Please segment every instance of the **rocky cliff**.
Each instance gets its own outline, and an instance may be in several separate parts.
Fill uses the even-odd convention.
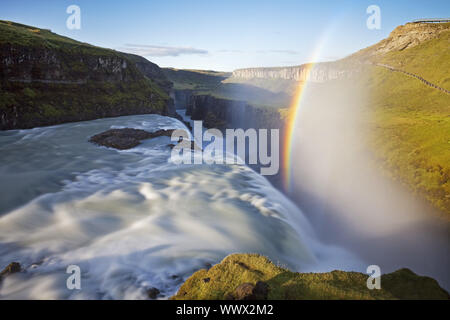
[[[280,151],[284,149],[284,138],[285,132],[283,116],[277,108],[255,106],[245,101],[221,98],[210,95],[201,95],[191,94],[187,103],[186,114],[191,116],[191,120],[203,120],[203,126],[207,128],[226,129],[232,129],[241,128],[245,130],[250,128],[257,129],[279,129],[280,143]],[[277,175],[267,176],[267,178],[274,186],[278,187],[282,186],[281,170]],[[257,165],[248,165],[254,170],[259,171],[261,166]]]
[[[297,66],[287,67],[265,68],[251,68],[235,70],[232,75],[232,78],[241,79],[253,79],[257,78],[272,79],[278,79],[298,81],[304,81],[309,80],[313,82],[322,82],[350,76],[355,70],[344,68],[338,64],[330,62],[325,63],[307,64]]]
[[[191,98],[191,96],[195,94],[195,91],[190,89],[183,89],[185,90],[180,89],[176,89],[172,91],[171,95],[174,101],[176,109],[187,109]]]
[[[357,59],[362,61],[370,59],[378,58],[388,53],[393,52],[401,51],[415,47],[430,40],[438,38],[443,32],[448,32],[450,27],[450,23],[440,23],[436,24],[428,23],[408,23],[404,25],[399,26],[390,33],[389,37],[367,48],[361,50],[347,58],[353,60]]]
[[[170,115],[174,113],[173,105],[168,95],[171,85],[158,66],[140,57],[97,47],[54,34],[51,31],[0,20],[0,130],[36,127],[37,126],[92,119],[104,117],[146,113],[156,113]]]
[[[267,79],[277,79],[299,81],[323,82],[331,80],[351,77],[361,71],[360,66],[387,53],[395,51],[400,51],[414,47],[429,40],[436,38],[442,33],[449,30],[449,24],[409,23],[398,27],[392,31],[389,37],[376,44],[338,61],[312,64],[305,64],[297,66],[266,68],[248,68],[235,70],[228,82],[239,82],[242,80]]]
[[[156,64],[149,61],[143,57],[133,54],[124,54],[127,58],[134,62],[136,66],[141,73],[148,78],[152,80],[156,83],[168,94],[170,93],[173,86],[173,83],[166,76],[162,69]]]
[[[269,129],[274,128],[283,128],[283,121],[279,112],[276,108],[266,108],[253,106],[244,101],[219,98],[209,95],[191,95],[187,105],[186,114],[191,116],[191,120],[203,120],[206,128],[241,128],[245,129],[250,128],[265,128]]]

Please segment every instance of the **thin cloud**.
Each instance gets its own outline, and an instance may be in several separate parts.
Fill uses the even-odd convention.
[[[301,53],[299,51],[291,50],[266,50],[248,51],[236,50],[232,50],[222,49],[224,50],[219,50],[216,52],[223,53],[250,53],[267,54],[280,53],[282,54],[297,55]]]
[[[225,50],[220,50],[216,52],[223,53],[242,53],[245,51],[239,50],[233,50],[223,49]]]
[[[126,52],[135,54],[143,56],[160,57],[176,57],[182,55],[188,55],[197,54],[204,55],[209,54],[207,50],[200,49],[189,47],[181,47],[159,46],[151,45],[129,44],[125,44],[125,46],[119,49]]]
[[[279,53],[286,54],[295,55],[299,54],[299,52],[294,50],[258,50],[257,53],[261,53],[265,54],[270,53]]]

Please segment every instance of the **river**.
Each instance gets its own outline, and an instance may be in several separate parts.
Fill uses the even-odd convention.
[[[273,260],[298,271],[328,271],[333,269],[365,271],[363,263],[342,248],[320,242],[302,211],[269,183],[265,178],[244,165],[173,164],[170,159],[169,136],[146,140],[136,148],[123,151],[96,146],[88,142],[89,137],[111,128],[129,127],[154,131],[160,129],[186,128],[183,123],[173,118],[156,115],[138,115],[65,124],[48,127],[0,132],[0,269],[13,261],[20,262],[25,271],[5,278],[0,288],[0,299],[147,299],[147,289],[158,288],[161,292],[161,298],[167,298],[174,294],[184,280],[197,270],[219,262],[230,253],[262,253]],[[81,290],[70,290],[65,286],[68,275],[65,271],[69,265],[78,265],[81,271]]]

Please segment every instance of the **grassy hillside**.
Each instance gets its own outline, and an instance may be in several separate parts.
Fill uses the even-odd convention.
[[[378,299],[449,299],[449,295],[434,279],[419,276],[407,269],[401,269],[389,274],[381,275],[381,290],[368,290],[367,285],[368,275],[356,272],[333,271],[326,273],[296,273],[275,265],[265,257],[255,254],[234,254],[225,258],[221,263],[214,266],[210,270],[203,269],[196,272],[183,284],[176,295],[171,299],[178,300],[199,300],[226,299],[232,295],[238,286],[245,283],[250,283],[254,285],[259,281],[263,281],[268,284],[269,289],[267,298],[272,300],[295,299],[363,299],[367,300]]]
[[[289,95],[294,95],[299,83],[298,81],[282,79],[257,78],[248,79],[244,79],[232,77],[225,80],[224,79],[224,83],[229,83],[249,85],[269,91],[276,93],[283,93]]]
[[[169,114],[169,99],[166,87],[169,83],[158,67],[147,60],[137,62],[131,55],[82,43],[56,34],[50,31],[7,21],[0,21],[0,129],[8,129],[27,128],[73,121],[88,120],[103,117],[147,113]],[[144,70],[154,70],[144,74]]]
[[[427,80],[450,91],[450,23],[440,25],[445,30],[438,34],[436,38],[429,40],[410,48],[399,51],[392,51],[376,59],[375,60],[405,71],[420,75]]]
[[[218,86],[222,81],[231,75],[230,73],[213,71],[203,70],[187,70],[168,68],[163,68],[163,72],[164,72],[168,79],[174,83],[174,89],[179,90],[187,90],[185,89],[194,90],[212,90]]]
[[[371,140],[375,154],[384,160],[385,167],[394,179],[402,181],[418,194],[423,196],[440,209],[450,215],[450,95],[435,89],[426,86],[418,80],[397,72],[393,72],[379,67],[374,67],[366,85],[371,91],[370,107],[373,113],[373,133]],[[450,89],[450,50],[448,50],[450,41],[450,24],[447,24],[447,31],[441,33],[435,38],[408,49],[399,51],[393,51],[375,58],[375,60],[418,75],[446,89]]]
[[[114,50],[97,47],[89,44],[80,42],[67,37],[56,34],[47,29],[43,29],[18,23],[9,21],[4,21],[0,20],[0,42],[15,45],[22,46],[30,48],[35,47],[43,47],[51,49],[61,49],[72,50],[74,49],[86,52],[90,54],[105,55],[113,55],[118,54]]]

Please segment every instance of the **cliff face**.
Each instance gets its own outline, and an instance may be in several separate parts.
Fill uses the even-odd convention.
[[[0,43],[0,68],[2,80],[20,82],[72,83],[85,83],[88,81],[94,81],[117,82],[122,81],[127,82],[137,80],[141,77],[136,68],[133,68],[128,60],[118,55],[91,55],[80,52],[72,52],[64,51],[43,47],[26,47],[14,44],[6,43]]]
[[[279,79],[297,81],[308,81],[320,83],[331,80],[351,77],[358,69],[354,67],[352,68],[347,68],[339,63],[329,62],[324,63],[307,64],[289,67],[263,68],[255,68],[239,69],[234,71],[229,81],[232,82],[234,78],[237,80],[242,79],[246,80],[257,79]]]
[[[245,129],[250,128],[283,128],[283,122],[277,109],[255,107],[244,101],[224,99],[215,97],[210,95],[191,95],[187,107],[186,114],[191,116],[191,120],[203,120],[206,128],[225,128],[226,125],[229,128],[241,128]]]
[[[173,103],[168,95],[171,85],[158,66],[140,57],[93,46],[57,35],[49,31],[0,20],[0,130],[24,128],[105,117],[147,113],[157,113],[171,116],[174,112]]]
[[[192,95],[194,94],[194,90],[187,89],[183,90],[178,90],[174,89],[172,93],[172,97],[174,100],[175,105],[176,109],[187,109]]]
[[[140,56],[132,54],[123,54],[128,58],[133,61],[138,69],[143,75],[157,83],[168,95],[170,93],[173,86],[173,84],[166,76],[161,68],[157,65]]]
[[[246,130],[251,128],[256,129],[279,129],[280,142],[279,151],[284,150],[284,140],[285,131],[283,118],[277,108],[267,108],[254,106],[244,101],[220,98],[210,95],[199,95],[191,94],[187,103],[186,114],[190,115],[192,120],[203,120],[203,126],[207,128],[214,128],[222,130],[227,129],[235,129],[240,128]],[[282,181],[281,170],[275,175],[267,176],[267,178],[274,186],[281,187]],[[259,171],[261,166],[248,164],[252,169]]]
[[[428,23],[408,23],[398,27],[391,32],[388,38],[385,39],[370,47],[363,49],[349,57],[350,59],[354,58],[365,59],[381,56],[389,52],[402,51],[406,49],[412,48],[425,42],[439,37],[441,33],[449,31],[450,23],[440,23],[436,24]]]

